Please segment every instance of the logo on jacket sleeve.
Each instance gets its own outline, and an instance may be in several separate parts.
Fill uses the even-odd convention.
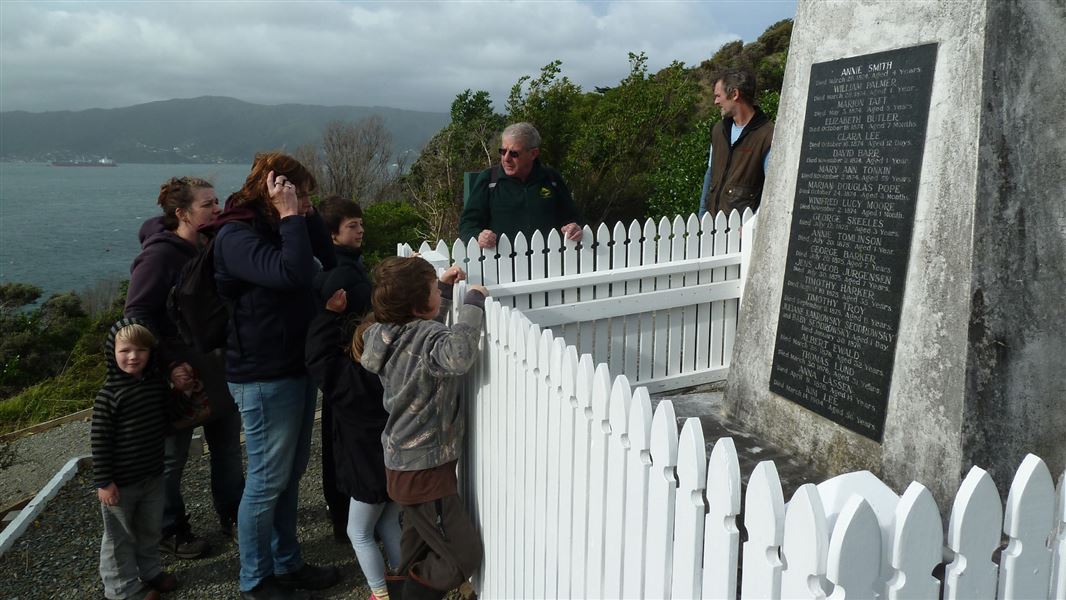
[[[548,199],[554,197],[551,189],[547,187],[541,187],[539,191],[540,198]]]

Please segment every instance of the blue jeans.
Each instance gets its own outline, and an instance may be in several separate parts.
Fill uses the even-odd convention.
[[[233,411],[203,425],[204,435],[210,449],[210,481],[213,504],[221,522],[230,523],[236,520],[244,486],[243,468],[240,441],[241,418],[239,412]],[[188,527],[185,521],[186,509],[181,491],[181,480],[188,457],[190,442],[195,428],[190,427],[171,433],[165,441],[164,484],[165,499],[163,517],[163,536],[170,536]]]
[[[240,412],[245,434],[245,444],[248,460],[248,472],[238,516],[238,538],[240,554],[240,591],[249,591],[271,574],[281,575],[299,570],[303,564],[296,534],[299,481],[308,464],[315,403],[315,388],[309,377],[300,377],[248,383],[227,383]]]

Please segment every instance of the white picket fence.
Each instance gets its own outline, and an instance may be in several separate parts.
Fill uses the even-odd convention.
[[[868,472],[850,473],[817,485],[803,484],[786,505],[774,463],[762,462],[751,472],[742,507],[740,470],[732,439],[718,439],[708,457],[699,420],[687,419],[679,433],[672,403],[665,399],[653,410],[649,393],[726,377],[755,221],[735,214],[709,217],[585,229],[581,245],[561,240],[557,233],[500,240],[497,250],[483,252],[474,244],[423,244],[419,251],[438,266],[460,263],[473,281],[491,288],[482,358],[463,385],[469,434],[461,474],[463,491],[485,540],[485,559],[475,582],[483,598],[827,598],[1066,599],[1066,493],[1062,475],[1057,492],[1045,463],[1030,454],[1019,468],[1004,506],[990,476],[975,466],[959,488],[946,529],[930,492],[915,482],[900,496]]]
[[[485,559],[475,582],[483,598],[738,598],[755,599],[801,598],[1063,599],[1066,595],[1066,498],[1061,477],[1057,493],[1045,463],[1031,454],[1021,463],[1004,506],[989,475],[975,466],[965,479],[954,502],[946,531],[930,492],[917,482],[900,497],[868,472],[850,473],[817,485],[802,485],[786,506],[774,463],[761,462],[751,474],[742,506],[740,470],[731,438],[718,439],[709,456],[698,419],[687,419],[679,433],[672,403],[665,399],[653,410],[647,387],[632,389],[625,374],[612,377],[610,367],[528,319],[522,311],[488,300],[483,355],[463,387],[469,421],[462,487],[484,539]],[[993,560],[1003,534],[1008,542],[996,564]],[[942,581],[932,575],[944,563]],[[748,534],[742,543],[740,521]]]
[[[528,240],[520,232],[513,241],[501,235],[496,249],[481,250],[474,241],[421,245],[419,252],[439,266],[462,265],[471,282],[485,285],[497,301],[522,311],[532,322],[551,329],[583,353],[609,365],[613,372],[624,372],[654,393],[724,379],[729,368],[741,294],[755,227],[751,211],[726,215],[666,219],[598,227],[595,233],[586,225],[581,242],[564,240],[555,229],[545,237],[538,231]],[[397,252],[406,256],[413,250],[404,244]]]

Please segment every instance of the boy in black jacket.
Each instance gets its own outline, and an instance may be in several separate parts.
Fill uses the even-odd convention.
[[[165,404],[168,391],[167,384],[151,360],[156,340],[144,323],[133,319],[122,319],[111,328],[106,343],[108,371],[107,378],[94,403],[91,430],[91,439],[94,479],[100,501],[104,527],[100,553],[100,571],[106,598],[117,600],[129,598],[159,599],[159,592],[174,590],[178,583],[174,576],[162,571],[159,550],[163,505],[163,467],[164,439],[167,429]]]
[[[357,319],[370,312],[370,300],[372,284],[362,258],[364,233],[363,213],[359,204],[350,199],[331,195],[323,200],[318,208],[326,229],[330,235],[337,262],[336,267],[316,274],[314,285],[321,307],[340,289],[346,290],[346,306],[343,313]],[[350,494],[345,493],[338,484],[334,456],[332,428],[333,424],[332,405],[328,402],[323,402],[321,416],[323,492],[329,512],[335,539],[342,542],[348,542],[347,530]]]

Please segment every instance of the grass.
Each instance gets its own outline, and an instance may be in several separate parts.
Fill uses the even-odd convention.
[[[106,370],[102,349],[107,330],[114,321],[110,314],[100,318],[80,336],[71,354],[70,362],[59,375],[44,380],[27,388],[10,398],[0,401],[0,434],[7,433],[79,411],[91,407],[96,394],[105,380]]]

